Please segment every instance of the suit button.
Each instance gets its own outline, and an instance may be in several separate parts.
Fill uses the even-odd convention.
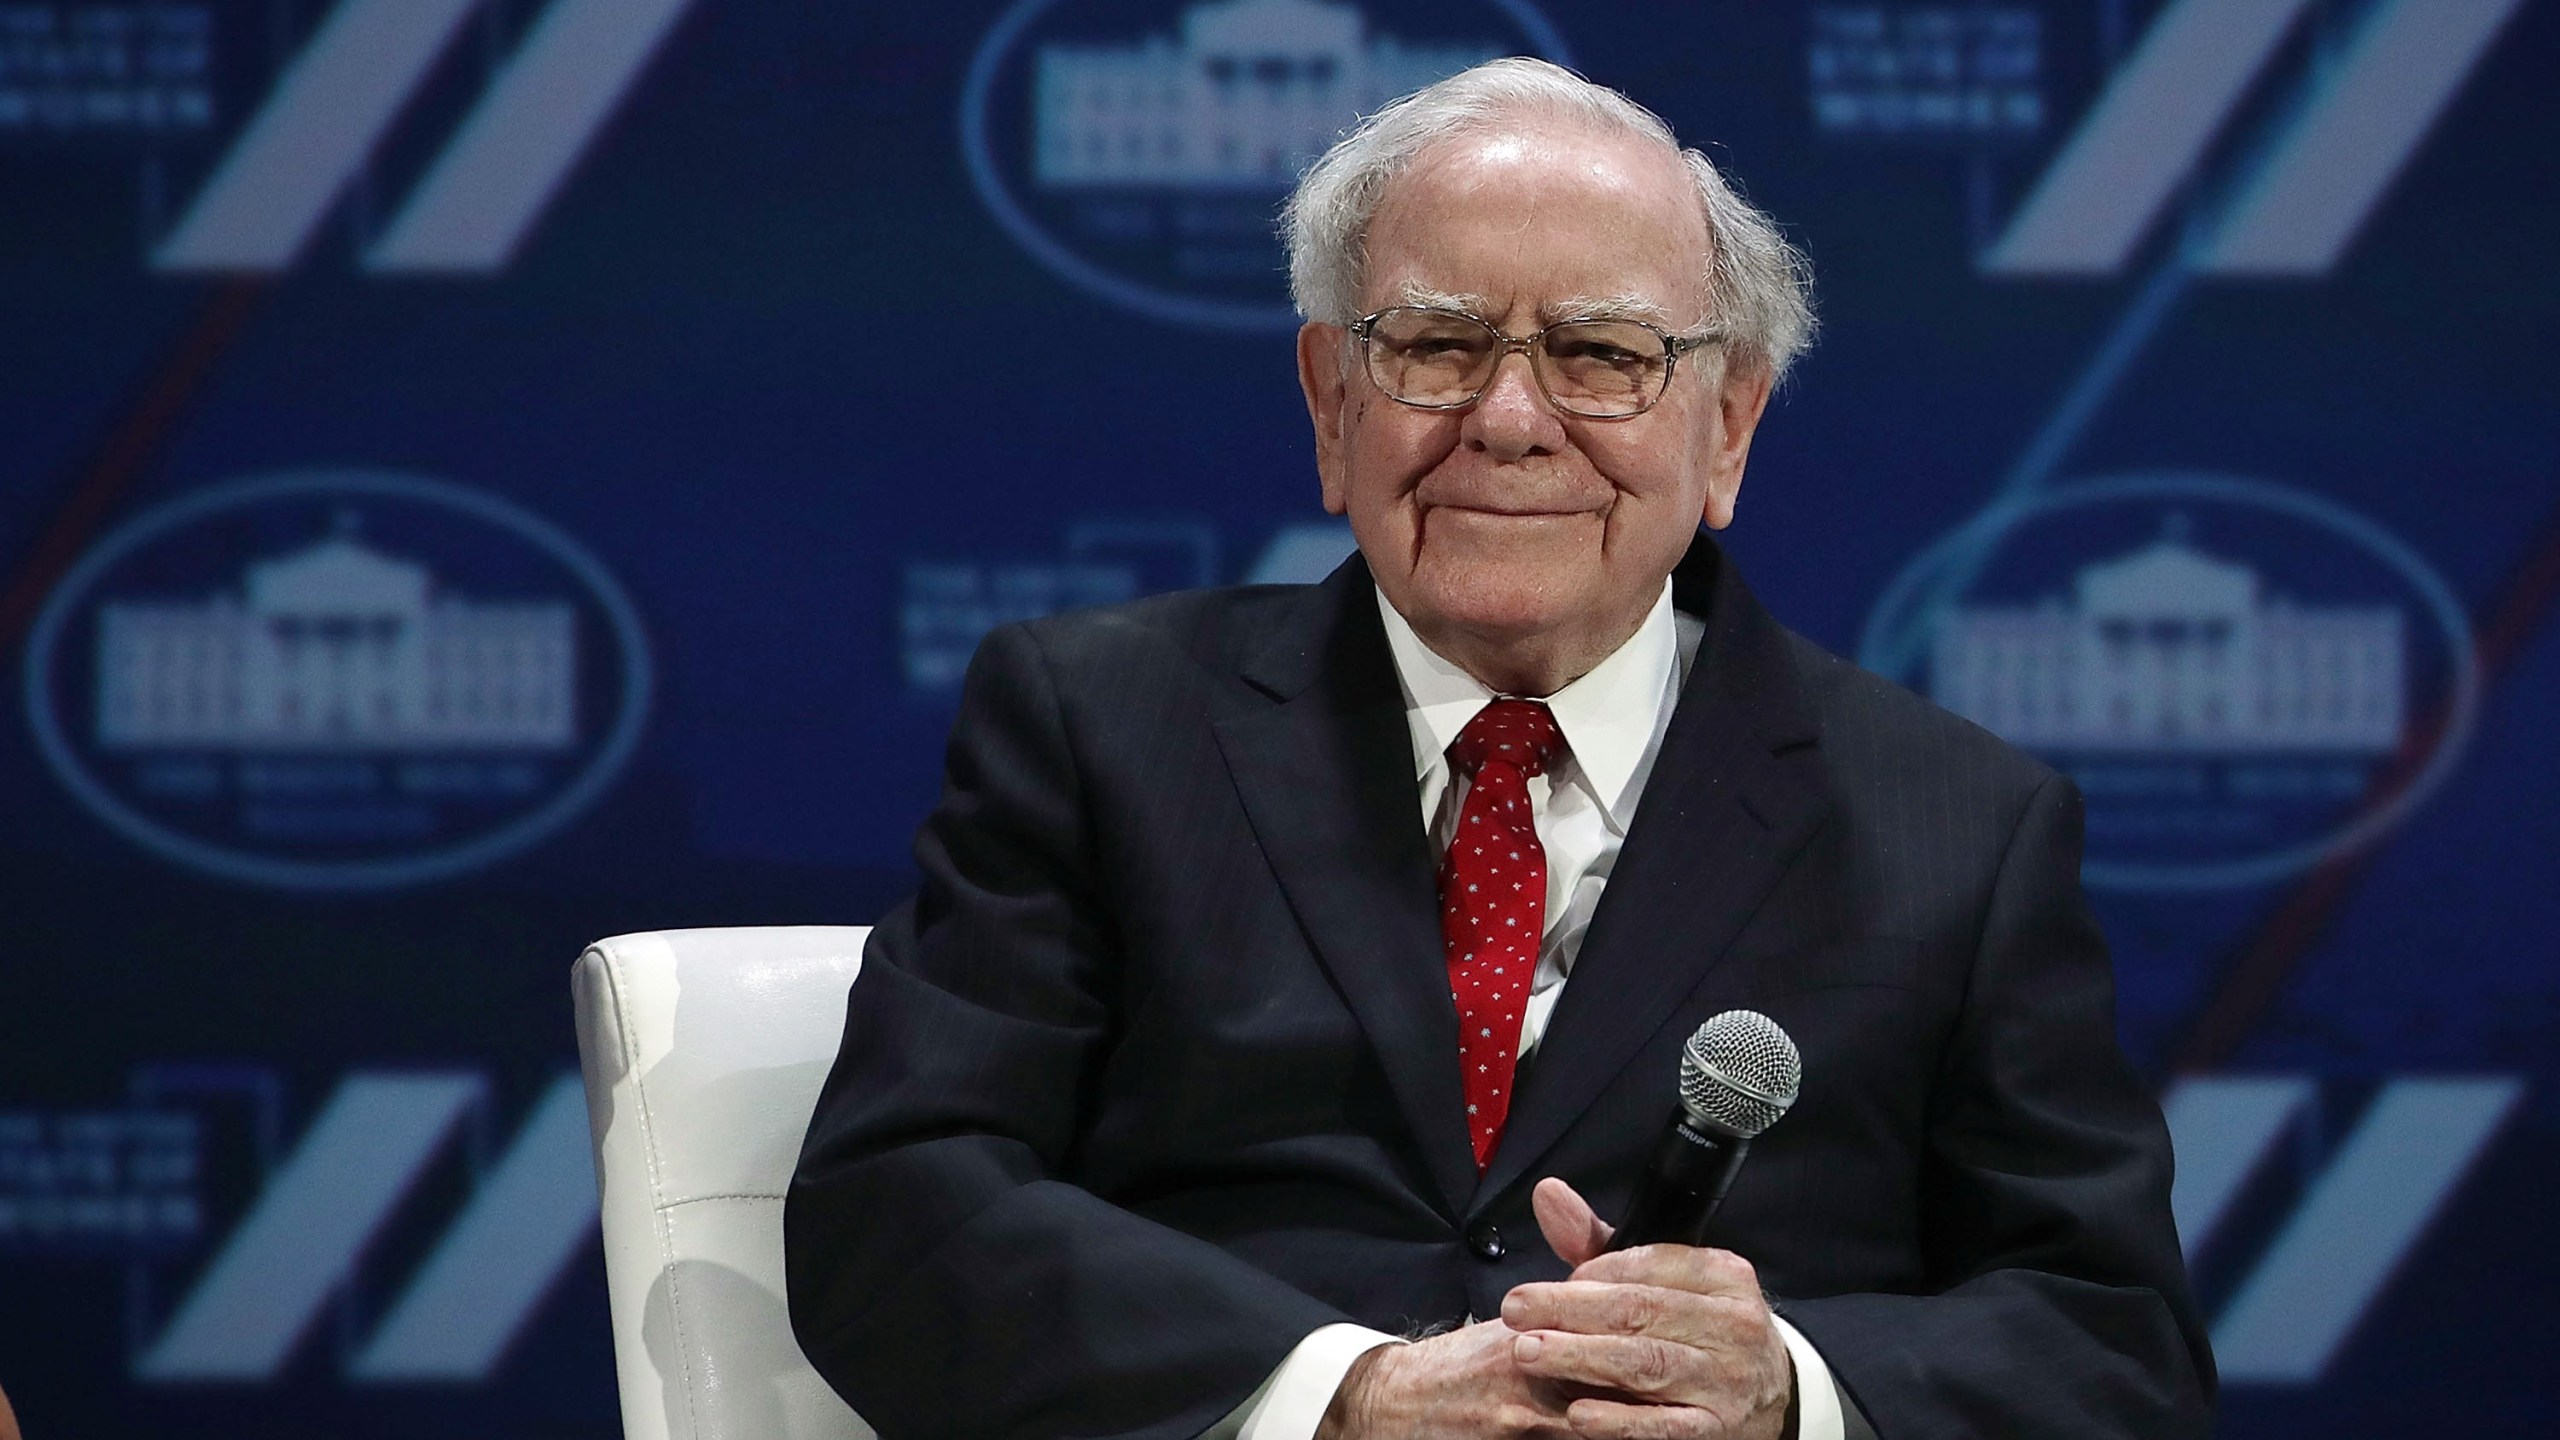
[[[1468,1231],[1466,1237],[1469,1246],[1482,1260],[1493,1261],[1501,1259],[1506,1253],[1506,1246],[1497,1227],[1488,1222],[1479,1224]]]

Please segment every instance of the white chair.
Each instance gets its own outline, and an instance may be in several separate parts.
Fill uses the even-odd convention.
[[[870,1440],[874,1433],[825,1385],[799,1349],[788,1322],[782,1264],[781,1205],[816,1096],[840,1041],[844,998],[859,964],[866,928],[761,927],[642,933],[598,941],[572,969],[578,1040],[595,1149],[621,1405],[627,1440]]]

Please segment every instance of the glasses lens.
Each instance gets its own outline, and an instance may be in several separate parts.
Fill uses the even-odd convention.
[[[1401,307],[1382,312],[1370,328],[1366,346],[1372,379],[1391,396],[1409,404],[1436,406],[1461,404],[1471,399],[1483,383],[1498,349],[1495,332],[1471,316],[1427,308]]]
[[[1661,393],[1669,373],[1670,353],[1660,334],[1642,325],[1611,320],[1562,324],[1547,330],[1540,358],[1547,390],[1560,406],[1591,416],[1620,416],[1635,414],[1651,406]]]

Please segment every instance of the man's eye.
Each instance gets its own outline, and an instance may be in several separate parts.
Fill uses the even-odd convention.
[[[1620,368],[1640,366],[1646,363],[1646,357],[1626,348],[1600,341],[1574,341],[1550,348],[1559,360],[1583,361]]]

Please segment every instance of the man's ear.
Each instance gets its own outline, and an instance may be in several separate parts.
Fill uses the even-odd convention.
[[[1708,456],[1708,480],[1702,521],[1708,528],[1721,530],[1731,525],[1751,443],[1772,391],[1775,376],[1767,365],[1737,366],[1727,363],[1717,382],[1716,413],[1720,423]]]
[[[1325,511],[1336,516],[1345,513],[1347,501],[1345,438],[1347,391],[1345,361],[1347,337],[1344,327],[1311,321],[1302,326],[1297,339],[1298,370],[1314,433],[1315,455]]]

